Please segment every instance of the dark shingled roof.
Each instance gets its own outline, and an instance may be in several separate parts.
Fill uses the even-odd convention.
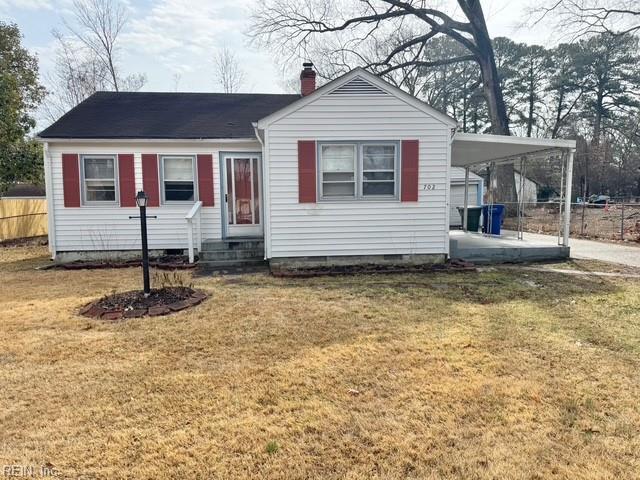
[[[149,139],[250,138],[255,137],[252,123],[261,119],[301,98],[301,95],[269,94],[176,93],[118,92],[96,92],[39,134],[41,138]]]

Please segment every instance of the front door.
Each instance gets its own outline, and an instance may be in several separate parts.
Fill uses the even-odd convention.
[[[259,153],[241,154],[232,153],[224,155],[222,160],[224,177],[223,182],[226,206],[224,222],[226,237],[254,237],[263,235],[262,213],[261,162],[261,157]]]

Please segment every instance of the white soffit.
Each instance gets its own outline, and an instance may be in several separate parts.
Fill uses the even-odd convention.
[[[477,134],[456,132],[453,138],[451,160],[451,166],[460,167],[517,157],[557,149],[575,149],[576,144],[575,140],[570,140],[535,138],[481,134]]]

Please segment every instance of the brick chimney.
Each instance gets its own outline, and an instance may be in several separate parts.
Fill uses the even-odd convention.
[[[303,69],[300,74],[301,88],[301,92],[302,96],[306,96],[314,92],[316,88],[316,73],[313,68],[313,63],[309,62],[305,62],[303,65]]]

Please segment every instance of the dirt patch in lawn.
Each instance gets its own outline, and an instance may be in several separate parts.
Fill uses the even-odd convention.
[[[149,296],[145,296],[143,291],[137,290],[109,295],[86,305],[80,310],[80,314],[92,318],[99,318],[105,320],[117,320],[129,318],[138,318],[146,315],[155,316],[164,315],[182,310],[199,304],[207,297],[206,293],[187,287],[166,287],[157,289],[152,289]]]

